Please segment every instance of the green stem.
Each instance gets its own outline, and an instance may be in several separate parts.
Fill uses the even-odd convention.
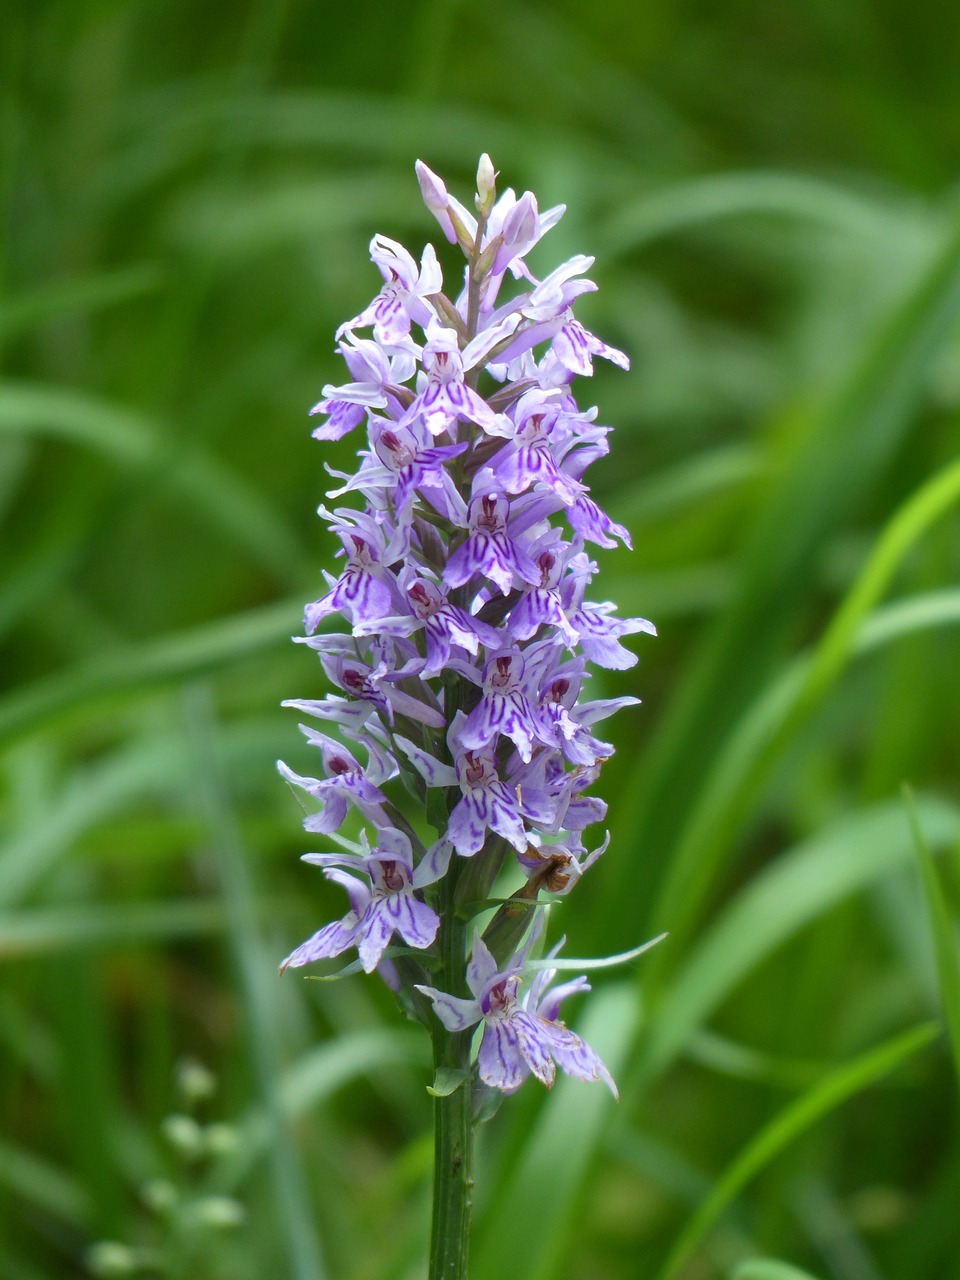
[[[429,1280],[466,1280],[468,1245],[473,1193],[473,1148],[474,1126],[470,1080],[466,1079],[452,1093],[435,1098],[435,1153],[432,1226]],[[441,925],[438,940],[441,962],[438,976],[440,988],[456,995],[464,994],[464,963],[466,922],[456,914],[454,896],[456,875],[453,867],[441,885]],[[451,1033],[435,1017],[433,1034],[434,1070],[470,1071],[471,1031]]]
[[[451,1092],[435,1097],[435,1155],[429,1280],[466,1280],[469,1235],[473,1198],[474,1122],[470,1073],[471,1030],[451,1034],[435,1015],[432,1022],[434,1074],[448,1077],[450,1072],[463,1073],[462,1082]],[[437,972],[438,988],[456,996],[470,995],[465,983],[466,922],[458,913],[456,889],[460,873],[459,860],[455,857],[440,886],[438,909],[441,922],[437,940],[440,963]],[[477,264],[487,216],[480,212],[472,254],[468,254],[467,309],[464,344],[476,336],[481,300],[481,283],[477,278]],[[462,676],[448,686],[446,704],[448,725],[464,699],[464,681]],[[466,606],[466,587],[450,593],[450,601]],[[465,484],[459,458],[454,469],[455,482],[461,491]],[[478,370],[470,370],[465,381],[476,389]],[[453,530],[448,539],[448,552],[452,551]]]

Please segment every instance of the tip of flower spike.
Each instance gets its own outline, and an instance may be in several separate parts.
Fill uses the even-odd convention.
[[[493,167],[492,161],[487,153],[483,153],[480,158],[477,173],[477,190],[476,205],[478,213],[482,215],[489,213],[496,199],[496,180],[497,174]]]

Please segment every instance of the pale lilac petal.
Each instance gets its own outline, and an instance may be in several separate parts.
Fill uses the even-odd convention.
[[[608,1070],[593,1049],[566,1027],[554,1023],[544,1025],[549,1028],[549,1051],[557,1064],[565,1073],[585,1081],[600,1081],[607,1085],[615,1099],[619,1097],[617,1088]]]
[[[433,987],[417,984],[416,989],[431,999],[438,1017],[447,1030],[455,1032],[464,1030],[476,1024],[482,1016],[479,1004],[476,1000],[451,996]]]
[[[441,879],[447,870],[453,850],[452,841],[446,837],[440,837],[427,851],[424,857],[413,872],[412,881],[414,887],[418,889],[432,884]]]
[[[475,930],[472,943],[470,959],[467,968],[467,981],[473,994],[480,998],[485,990],[494,980],[498,974],[498,966],[492,954],[477,930]]]
[[[356,932],[356,919],[337,921],[327,925],[298,947],[281,963],[280,970],[299,967],[320,959],[336,956],[352,945]]]
[[[458,855],[468,857],[475,855],[483,848],[491,817],[491,809],[490,798],[485,790],[479,789],[466,793],[450,814],[447,832]]]
[[[538,1016],[552,1022],[557,1020],[562,1002],[571,996],[591,990],[589,983],[583,975],[562,984],[552,987],[543,998],[539,999],[533,985],[531,988],[530,999],[531,1006],[536,1008]],[[548,980],[554,970],[540,970],[536,976]]]
[[[528,843],[527,834],[519,815],[519,799],[506,783],[496,782],[490,786],[490,827],[504,838],[518,851],[522,851]]]
[[[486,1022],[478,1056],[478,1067],[481,1080],[490,1087],[498,1089],[505,1094],[513,1093],[523,1082],[528,1070],[526,1060],[519,1047],[516,1029],[508,1019]]]
[[[545,1086],[551,1087],[555,1079],[556,1069],[551,1055],[553,1042],[547,1032],[548,1024],[534,1017],[519,1008],[509,1018],[515,1030],[519,1048],[531,1071]]]
[[[394,740],[429,787],[445,787],[457,785],[457,776],[454,768],[437,760],[402,735],[395,735]]]
[[[388,902],[388,911],[394,922],[394,927],[411,947],[424,949],[432,945],[436,937],[440,923],[439,917],[435,911],[408,891],[394,896]]]
[[[358,939],[358,952],[364,971],[370,973],[375,969],[393,934],[394,926],[385,899],[372,902],[357,925],[356,932]]]
[[[566,508],[567,519],[574,530],[590,541],[604,548],[612,548],[616,546],[615,539],[619,539],[630,549],[632,544],[628,530],[622,525],[613,521],[585,494],[580,494],[571,505]]]

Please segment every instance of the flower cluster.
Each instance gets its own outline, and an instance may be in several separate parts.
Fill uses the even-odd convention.
[[[338,731],[341,741],[304,726],[320,755],[323,778],[302,777],[281,763],[283,776],[317,803],[304,827],[327,835],[337,830],[351,806],[375,833],[353,852],[306,855],[348,893],[350,911],[297,948],[283,965],[298,966],[356,948],[365,971],[377,969],[420,1017],[436,1015],[450,1032],[484,1022],[477,1072],[485,1085],[511,1093],[530,1072],[549,1085],[558,1066],[572,1075],[613,1083],[598,1057],[557,1019],[560,999],[587,986],[582,978],[549,990],[549,970],[540,968],[521,995],[539,894],[566,894],[607,845],[590,848],[584,831],[604,818],[604,802],[587,793],[613,748],[595,735],[595,724],[636,698],[583,699],[587,662],[622,670],[637,661],[621,640],[634,632],[656,633],[647,620],[617,618],[613,604],[586,599],[596,567],[587,548],[629,544],[628,534],[593,502],[583,474],[608,448],[608,428],[579,408],[570,390],[575,375],[590,376],[598,356],[627,369],[627,357],[585,330],[573,316],[572,303],[595,285],[584,276],[594,259],[577,255],[538,281],[523,258],[564,213],[562,205],[541,213],[532,193],[496,195],[494,171],[486,155],[480,161],[475,217],[423,163],[416,165],[423,197],[446,237],[467,258],[462,290],[447,297],[435,249],[428,244],[418,264],[401,244],[377,234],[369,251],[384,280],[378,296],[336,334],[351,381],[323,389],[315,438],[336,441],[363,425],[365,434],[354,474],[331,472],[341,484],[328,497],[360,504],[319,509],[342,544],[342,572],[326,575],[328,589],[305,609],[305,638],[337,693],[286,703]],[[457,910],[468,915],[481,910],[511,850],[526,880],[515,896],[524,906],[502,910],[474,944],[457,996],[427,983],[439,930],[440,882],[458,878]],[[399,774],[419,796],[438,837],[425,843],[383,789]],[[347,620],[349,635],[325,625],[334,615]],[[500,297],[509,276],[513,296]]]

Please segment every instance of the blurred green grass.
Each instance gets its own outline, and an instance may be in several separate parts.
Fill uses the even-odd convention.
[[[272,965],[338,905],[301,865],[298,813],[271,766],[301,749],[280,698],[321,694],[318,670],[289,639],[333,549],[312,513],[326,486],[323,464],[349,465],[351,441],[325,451],[310,440],[306,411],[337,372],[332,331],[376,290],[365,247],[376,230],[418,247],[436,231],[419,205],[411,162],[420,154],[462,194],[484,149],[510,185],[569,206],[540,261],[592,251],[600,293],[584,300],[584,320],[634,358],[631,374],[603,369],[583,392],[616,427],[613,459],[597,467],[597,495],[632,530],[637,551],[601,554],[602,594],[659,624],[633,673],[595,675],[597,691],[640,694],[645,706],[614,723],[618,754],[604,774],[612,848],[557,917],[575,955],[619,951],[666,927],[672,936],[625,978],[604,978],[576,1023],[607,1057],[624,1090],[619,1107],[568,1081],[547,1096],[528,1086],[483,1133],[474,1248],[476,1280],[631,1280],[674,1264],[677,1278],[935,1280],[957,1273],[960,1154],[951,1037],[922,1030],[944,1003],[955,1023],[958,866],[960,299],[958,15],[951,6],[667,3],[375,3],[358,10],[261,0],[243,8],[134,0],[12,0],[0,14],[0,965],[0,1277],[80,1276],[91,1240],[149,1241],[139,1185],[170,1170],[159,1123],[175,1107],[174,1064],[193,1053],[218,1073],[216,1115],[239,1125],[241,1152],[201,1171],[205,1187],[241,1196],[249,1220],[209,1263],[210,1275],[406,1280],[422,1273],[430,1177],[423,1047],[374,984],[277,982]],[[922,881],[902,783],[914,787]]]

